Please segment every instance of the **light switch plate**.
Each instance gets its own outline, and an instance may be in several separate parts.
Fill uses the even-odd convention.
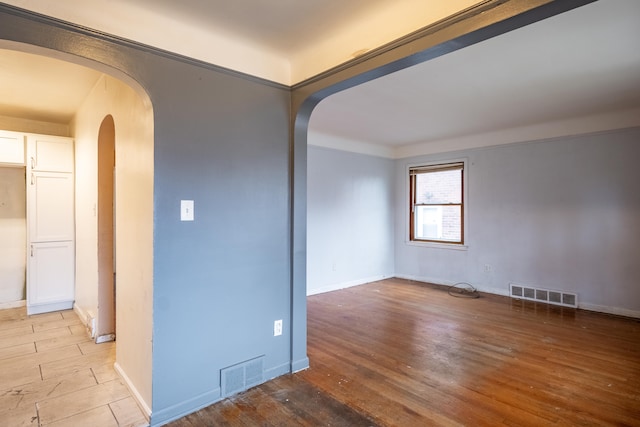
[[[194,201],[192,200],[181,200],[180,215],[181,222],[182,221],[194,221]]]

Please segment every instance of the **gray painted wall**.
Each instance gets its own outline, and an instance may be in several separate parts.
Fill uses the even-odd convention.
[[[292,364],[299,369],[307,365],[306,354],[291,354],[292,342],[299,349],[306,350],[305,333],[291,334],[291,285],[289,143],[290,92],[288,88],[112,40],[107,37],[89,35],[44,20],[27,18],[0,9],[0,38],[52,49],[93,61],[104,72],[117,71],[116,76],[127,75],[145,88],[153,104],[154,118],[154,214],[153,363],[152,426],[185,414],[220,399],[220,369],[259,356],[265,356],[265,379],[290,371]],[[195,222],[179,221],[180,199],[195,200]],[[276,319],[284,320],[284,334],[279,337],[273,337],[273,324]],[[136,310],[133,300],[130,306],[117,309]]]
[[[314,294],[394,276],[394,261],[393,221],[394,215],[394,160],[314,146],[309,146],[307,164],[307,293]]]
[[[288,169],[288,149],[289,91],[159,57],[149,57],[144,67],[150,72],[144,79],[153,101],[155,117],[155,197],[153,404],[154,420],[160,420],[219,399],[220,369],[264,354],[267,379],[290,371],[290,313]],[[195,222],[181,222],[179,216],[180,199],[195,200]],[[284,334],[279,337],[273,337],[273,324],[275,319],[284,319]]]
[[[501,294],[508,294],[510,282],[577,293],[579,304],[586,308],[630,315],[640,316],[640,288],[635,281],[640,275],[640,251],[637,246],[640,235],[640,169],[637,162],[640,157],[640,128],[561,139],[518,144],[398,160],[396,164],[396,252],[395,263],[398,276],[446,284],[468,281],[480,289]],[[461,251],[407,245],[407,165],[422,161],[443,160],[460,157],[468,158],[469,198],[469,228],[467,232],[468,251]],[[484,271],[487,264],[491,266],[491,272]]]

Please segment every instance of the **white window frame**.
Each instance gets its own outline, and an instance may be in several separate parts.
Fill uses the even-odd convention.
[[[469,163],[467,158],[453,158],[434,161],[414,162],[406,165],[404,176],[405,188],[403,201],[404,211],[404,228],[405,244],[409,246],[425,247],[454,250],[467,250],[471,230],[469,227]],[[410,235],[410,196],[410,168],[425,167],[450,164],[463,163],[463,169],[463,244],[445,242],[421,241],[411,240]]]

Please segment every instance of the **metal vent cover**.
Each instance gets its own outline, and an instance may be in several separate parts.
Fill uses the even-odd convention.
[[[560,292],[550,291],[549,294],[549,302],[551,303],[558,304],[562,304],[562,293]]]
[[[565,305],[569,305],[574,307],[577,305],[576,302],[576,296],[572,294],[564,293],[562,295],[562,304]]]
[[[577,294],[547,289],[530,287],[511,283],[510,286],[510,296],[519,299],[523,299],[563,306],[577,308]]]
[[[536,289],[532,288],[523,287],[523,297],[529,299],[535,299],[535,290]]]
[[[220,383],[222,397],[227,397],[246,390],[249,388],[262,383],[264,376],[264,355],[256,358],[245,361],[229,367],[221,369],[220,374]]]

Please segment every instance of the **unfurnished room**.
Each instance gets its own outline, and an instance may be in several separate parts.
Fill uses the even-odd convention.
[[[54,2],[7,0],[0,7],[0,426],[265,426],[640,425],[640,167],[640,2],[633,0],[337,0],[281,1],[62,0]]]

